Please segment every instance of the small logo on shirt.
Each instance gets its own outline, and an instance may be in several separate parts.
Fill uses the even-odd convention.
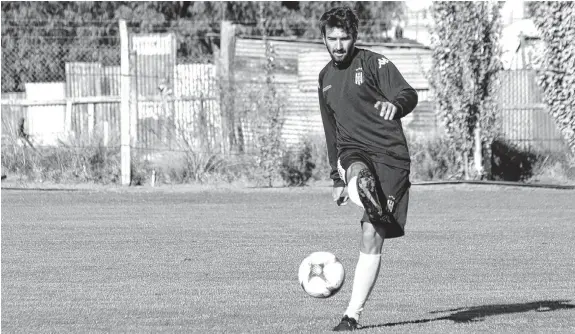
[[[387,205],[387,211],[391,213],[393,213],[394,208],[395,204],[395,197],[391,195],[388,196]]]
[[[331,88],[333,86],[329,85],[325,87],[324,87],[322,91],[325,92]]]
[[[363,83],[363,72],[356,72],[355,75],[355,84],[360,85]]]
[[[385,58],[380,58],[382,59],[378,59],[378,63],[379,67],[380,68],[385,65],[389,62],[389,60]]]

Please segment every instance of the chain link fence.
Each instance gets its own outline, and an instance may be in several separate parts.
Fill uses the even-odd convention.
[[[60,141],[69,141],[68,145],[89,146],[88,139],[81,133],[93,132],[93,127],[101,124],[94,119],[102,120],[110,125],[109,135],[117,131],[118,121],[114,111],[114,99],[119,93],[120,38],[109,34],[98,35],[93,33],[103,22],[76,26],[62,22],[45,22],[33,20],[23,21],[11,21],[3,20],[2,53],[2,99],[15,102],[2,105],[2,125],[3,143],[14,142],[13,137],[25,137],[39,146],[48,145],[55,145]],[[96,104],[80,103],[66,103],[66,99],[96,96],[109,97]],[[73,138],[70,134],[78,134],[77,138]]]
[[[120,132],[121,59],[120,38],[116,31],[115,36],[95,36],[89,33],[99,25],[109,25],[117,30],[117,22],[103,22],[85,25],[81,27],[66,26],[61,29],[51,29],[32,22],[2,22],[16,29],[23,26],[36,27],[30,29],[28,34],[2,37],[2,99],[15,102],[2,104],[3,135],[8,135],[18,129],[34,137],[39,146],[55,144],[71,136],[76,140],[75,145],[86,146],[94,135],[106,136],[104,145],[114,146],[115,138]],[[167,122],[174,126],[177,119],[181,120],[199,109],[213,109],[217,93],[213,56],[205,54],[199,56],[191,53],[185,43],[177,44],[178,36],[161,27],[151,34],[142,33],[139,24],[132,23],[128,25],[131,40],[130,67],[135,67],[134,76],[138,121],[137,132],[132,134],[141,149],[171,149],[169,134],[173,132]],[[160,142],[168,142],[167,147],[160,146]],[[190,124],[180,124],[182,129]]]
[[[86,170],[86,166],[105,165],[113,158],[118,166],[122,146],[122,99],[129,99],[130,127],[129,132],[132,161],[162,169],[173,169],[175,165],[183,165],[189,169],[182,174],[200,174],[213,168],[222,159],[217,157],[224,154],[230,159],[255,159],[258,154],[256,141],[265,137],[265,113],[274,102],[266,98],[269,87],[262,75],[266,63],[235,81],[229,79],[223,88],[217,68],[218,58],[208,52],[219,51],[219,36],[183,40],[177,33],[164,27],[143,29],[138,24],[127,22],[128,40],[127,56],[122,57],[123,44],[117,31],[113,36],[74,35],[36,34],[42,29],[31,29],[29,34],[2,37],[2,155],[15,163],[10,165],[3,164],[3,169],[21,169],[29,158],[59,160],[65,152],[73,152],[76,166],[69,166],[68,170]],[[192,51],[191,43],[204,43],[203,52]],[[90,26],[84,26],[80,31],[90,31]],[[126,68],[122,69],[122,61],[127,62]],[[232,61],[227,67],[235,67]]]

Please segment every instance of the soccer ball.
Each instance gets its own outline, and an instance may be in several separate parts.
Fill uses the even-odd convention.
[[[304,259],[300,265],[298,274],[299,282],[305,292],[311,296],[317,298],[325,298],[335,295],[341,288],[345,280],[345,271],[342,264],[332,253],[326,252],[314,252]]]

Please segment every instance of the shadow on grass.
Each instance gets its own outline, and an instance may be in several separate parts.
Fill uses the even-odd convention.
[[[59,192],[68,192],[79,191],[79,189],[67,188],[34,188],[14,187],[1,187],[1,190],[20,191],[38,191]]]
[[[450,320],[456,323],[468,323],[472,322],[483,321],[486,317],[498,315],[535,311],[540,312],[547,312],[566,309],[575,309],[575,305],[569,304],[570,300],[557,300],[553,301],[539,301],[527,303],[505,304],[498,304],[477,306],[471,307],[429,312],[433,314],[451,312],[451,314],[445,316],[434,318],[413,320],[409,321],[362,326],[362,329],[385,327],[389,327],[412,324],[428,323],[436,321]]]

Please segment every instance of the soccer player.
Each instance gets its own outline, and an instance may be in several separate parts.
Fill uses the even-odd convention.
[[[341,321],[333,330],[337,331],[359,329],[358,320],[378,276],[384,239],[403,236],[408,206],[409,190],[410,157],[400,119],[412,111],[418,102],[417,92],[406,82],[394,64],[383,55],[355,47],[358,33],[358,18],[349,7],[337,7],[324,13],[320,20],[320,27],[324,43],[332,59],[320,72],[318,92],[322,119],[325,133],[333,183],[332,198],[339,205],[345,205],[349,199],[365,209],[361,222],[361,237],[359,258],[356,267],[350,301]]]

